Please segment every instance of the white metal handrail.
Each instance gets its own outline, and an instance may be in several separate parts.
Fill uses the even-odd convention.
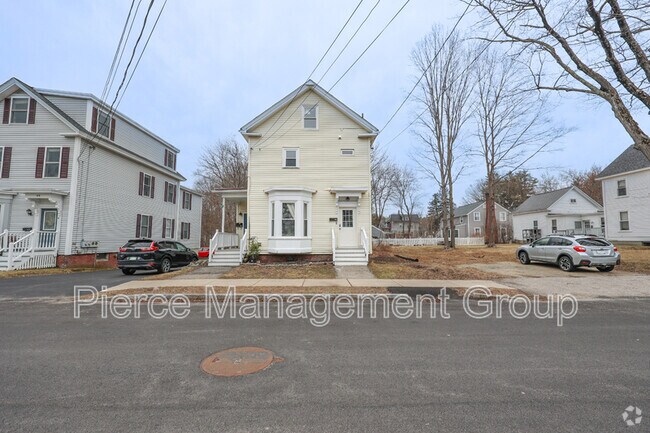
[[[239,258],[239,262],[243,264],[243,259],[247,251],[248,245],[247,239],[248,237],[248,229],[246,229],[240,241],[239,250],[240,251]]]
[[[14,231],[4,230],[0,235],[0,252],[4,252],[8,250],[10,243],[15,242],[30,232],[20,231]]]
[[[362,244],[364,251],[366,260],[368,259],[369,253],[369,240],[365,228],[361,227],[361,238]]]
[[[335,263],[336,259],[336,238],[335,231],[333,228],[331,232],[332,250],[332,254],[333,260]]]
[[[21,238],[16,241],[9,244],[8,253],[8,268],[13,270],[13,263],[19,260],[26,255],[32,252],[34,248],[35,231],[31,231]]]

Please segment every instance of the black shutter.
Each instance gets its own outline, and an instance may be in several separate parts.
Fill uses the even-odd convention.
[[[2,161],[3,161],[1,169],[1,177],[4,178],[9,178],[10,172],[11,161],[12,151],[12,147],[5,147]]]
[[[11,99],[9,98],[5,98],[4,101],[3,119],[2,123],[4,124],[8,124],[9,123],[10,111]]]
[[[37,156],[35,173],[35,177],[38,178],[42,178],[43,176],[43,171],[45,152],[45,147],[38,147],[37,152]]]
[[[168,190],[169,184],[166,180],[165,182],[164,191],[164,202],[167,202],[168,200]]]
[[[139,174],[139,195],[142,196],[143,194],[144,175],[143,171],[142,173],[141,171]]]
[[[29,102],[28,123],[29,124],[34,124],[35,122],[36,107],[36,103],[35,99],[31,98],[30,98]]]
[[[68,178],[69,160],[70,148],[68,147],[63,147],[62,149],[61,156],[60,177],[61,178]]]
[[[150,197],[153,199],[154,198],[155,184],[155,177],[153,176],[151,176]]]
[[[149,216],[149,222],[148,233],[148,237],[151,238],[152,236],[153,218],[152,216]]]
[[[97,132],[98,113],[98,109],[95,107],[93,107],[92,114],[91,132]]]
[[[114,117],[111,118],[110,127],[110,140],[113,141],[115,140],[115,133],[116,121]]]
[[[165,238],[166,231],[167,225],[167,218],[163,218],[162,233],[162,238]]]
[[[171,227],[171,238],[174,239],[175,237],[175,219],[172,219],[171,222],[172,226]]]
[[[137,214],[136,223],[136,232],[135,236],[136,238],[140,238],[141,232],[140,234],[141,224],[141,220],[142,216],[141,214]]]

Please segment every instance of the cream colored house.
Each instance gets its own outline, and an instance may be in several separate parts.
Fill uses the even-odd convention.
[[[262,261],[332,260],[338,265],[367,263],[372,246],[371,240],[370,156],[371,146],[378,133],[377,128],[315,83],[310,80],[246,124],[239,130],[249,145],[248,190],[221,191],[223,200],[237,203],[237,233],[217,232],[211,242],[210,265],[234,265],[240,263],[245,253],[248,238],[255,237],[261,244]]]

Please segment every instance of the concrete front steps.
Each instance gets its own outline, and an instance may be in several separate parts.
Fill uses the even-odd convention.
[[[335,256],[334,263],[337,266],[352,266],[367,265],[368,261],[365,252],[363,248],[337,248],[335,252]]]
[[[234,267],[240,265],[240,253],[239,249],[231,249],[229,250],[220,250],[216,251],[210,259],[208,263],[209,266],[226,267]]]

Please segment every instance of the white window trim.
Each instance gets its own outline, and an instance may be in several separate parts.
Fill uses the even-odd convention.
[[[43,173],[42,177],[52,179],[56,178],[60,178],[61,170],[62,150],[62,146],[47,146],[44,153],[43,160]],[[58,171],[56,176],[47,176],[46,174],[47,172],[46,168],[48,163],[47,160],[48,149],[59,149]],[[50,164],[54,164],[51,161]]]
[[[16,95],[11,97],[10,109],[9,114],[9,124],[16,124],[21,125],[30,123],[29,122],[29,110],[30,100],[29,96],[20,96]],[[26,113],[25,122],[12,122],[12,121],[13,116],[12,115],[14,107],[14,99],[27,99],[27,106]]]
[[[191,206],[192,199],[192,195],[191,193],[186,191],[182,191],[182,201],[183,201],[182,205],[182,209],[186,210],[190,210]],[[187,207],[185,198],[188,197],[187,203]]]
[[[153,176],[145,172],[143,172],[143,179],[142,192],[143,192],[142,196],[151,198],[152,193],[151,182],[152,178],[153,180]],[[150,178],[149,188],[150,188],[148,196],[146,193],[145,195],[145,180],[147,176]]]
[[[139,231],[140,233],[140,238],[153,237],[153,231],[151,226],[152,220],[152,215],[149,215],[141,214]],[[143,234],[143,230],[142,229],[144,225],[143,224],[145,217],[147,220],[147,226],[146,224],[147,229],[146,233]],[[148,234],[151,233],[151,236]]]
[[[174,219],[170,218],[163,218],[165,227],[165,232],[163,238],[164,239],[173,239],[172,232],[172,230],[174,223],[173,224]],[[169,235],[168,237],[168,233],[169,231]]]
[[[355,149],[347,148],[342,148],[341,151],[341,156],[350,157],[356,156],[355,155]],[[352,152],[350,153],[343,153],[345,152]]]
[[[302,110],[302,114],[301,118],[302,122],[302,128],[305,130],[311,130],[315,131],[319,130],[319,105],[317,104],[313,105],[309,104],[304,104],[301,106]],[[304,119],[305,121],[305,116],[307,109],[308,108],[315,108],[316,112],[316,127],[314,128],[307,128],[306,129]]]
[[[619,232],[631,232],[630,219],[629,211],[619,211],[618,220],[619,218]],[[628,228],[629,229],[622,229],[621,227],[621,223],[623,222],[627,222]],[[627,214],[627,219],[625,220],[624,221],[621,217],[622,212]]]
[[[167,182],[166,185],[167,185],[167,189],[165,191],[164,197],[164,201],[168,203],[174,203],[174,195],[176,195],[175,188],[176,188],[176,184],[171,182]],[[169,193],[172,192],[171,196],[171,200],[169,197]]]
[[[190,223],[186,222],[181,222],[180,233],[180,239],[182,240],[186,240],[190,239],[190,235],[189,237],[190,231]],[[187,227],[188,236],[185,236],[185,230]]]
[[[624,179],[618,179],[616,182],[615,188],[616,190],[616,198],[627,198],[628,196],[628,191],[627,178],[622,178]],[[625,192],[627,192],[623,195],[619,195],[618,193],[619,191],[618,182],[621,181],[625,182]]]
[[[300,148],[283,148],[282,151],[282,168],[291,169],[295,169],[300,168]],[[287,151],[295,151],[296,153],[296,165],[295,167],[286,165],[286,155]]]
[[[111,132],[111,128],[112,120],[113,116],[109,115],[109,113],[100,109],[98,109],[97,120],[97,134],[105,138],[106,139],[110,140]],[[107,134],[105,137],[103,134],[99,133],[100,127],[100,116],[102,113],[108,117],[108,129]]]
[[[499,215],[500,222],[507,222],[507,213],[503,211],[501,211],[500,210]]]
[[[176,153],[175,153],[168,149],[167,152],[167,159],[165,159],[165,167],[170,169],[174,170],[174,168],[176,160]],[[168,161],[168,160],[171,156],[171,161]],[[168,162],[171,162],[171,165],[168,165]]]
[[[473,214],[473,219],[476,223],[477,222],[481,221],[481,218],[480,211],[475,211]]]
[[[3,167],[4,157],[4,146],[0,146],[0,171],[1,171]]]

